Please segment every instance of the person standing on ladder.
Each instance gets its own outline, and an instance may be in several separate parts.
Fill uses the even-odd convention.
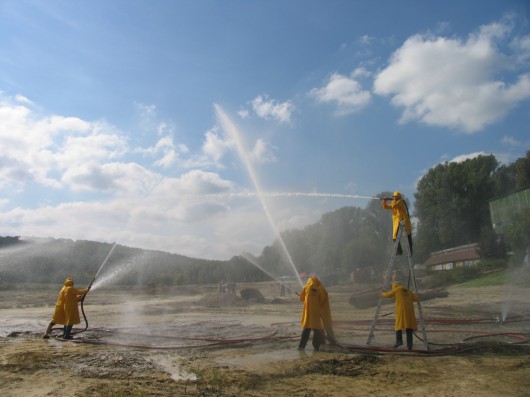
[[[408,350],[412,350],[413,344],[413,333],[417,328],[416,318],[414,309],[413,302],[419,302],[420,298],[418,294],[412,292],[412,291],[400,284],[396,271],[392,276],[392,290],[387,292],[383,291],[381,293],[382,296],[395,299],[395,328],[396,342],[393,347],[396,348],[403,345],[402,329],[406,329],[406,334],[407,346]]]
[[[393,232],[393,241],[395,242],[398,232],[399,226],[401,221],[405,221],[405,229],[409,243],[410,253],[412,256],[412,230],[408,208],[406,203],[403,199],[401,193],[396,191],[391,198],[382,198],[382,205],[384,209],[392,210]],[[397,255],[402,255],[402,251],[401,242],[398,242]],[[389,205],[387,202],[387,200],[393,200]]]

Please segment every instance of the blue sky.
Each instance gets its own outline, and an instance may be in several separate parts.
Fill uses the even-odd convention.
[[[274,240],[275,232],[316,222],[323,213],[348,205],[365,207],[369,198],[383,191],[400,191],[413,201],[417,181],[433,166],[446,161],[459,161],[482,154],[494,154],[501,163],[510,163],[530,149],[530,4],[526,0],[454,1],[256,1],[150,1],[144,0],[42,1],[0,0],[0,234],[94,240],[168,251],[201,258],[227,259],[242,252],[257,254]]]

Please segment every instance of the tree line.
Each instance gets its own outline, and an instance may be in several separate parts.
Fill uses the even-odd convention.
[[[510,260],[515,264],[520,263],[530,245],[530,208],[523,209],[521,213],[513,213],[505,233],[497,235],[490,222],[489,201],[497,197],[530,187],[530,150],[525,155],[508,165],[500,164],[494,155],[483,155],[460,162],[446,162],[431,169],[419,180],[414,197],[414,210],[411,215],[416,221],[414,236],[414,263],[423,263],[432,252],[472,243],[479,243],[481,256],[486,259]],[[354,269],[379,268],[386,265],[392,248],[391,217],[389,212],[381,208],[381,203],[373,199],[365,208],[345,207],[323,215],[320,221],[301,230],[290,230],[281,234],[293,260],[301,271],[333,276],[338,279],[345,279]],[[259,259],[263,266],[288,268],[278,240],[270,246],[265,247]],[[383,192],[377,197],[388,197],[392,192]],[[513,255],[509,258],[505,257],[509,251]],[[405,197],[407,204],[411,207],[409,199]]]
[[[344,280],[353,270],[380,267],[387,263],[392,245],[392,226],[390,212],[383,209],[379,200],[371,200],[366,207],[344,207],[322,215],[319,221],[302,229],[286,230],[280,234],[289,254],[287,256],[278,238],[265,248],[259,256],[244,254],[236,256],[227,261],[198,259],[164,252],[117,246],[105,272],[114,271],[117,276],[111,280],[113,284],[158,286],[216,283],[220,281],[246,282],[270,280],[271,276],[283,280],[295,276],[294,271],[317,274],[332,281]],[[417,220],[414,232],[414,261],[421,264],[432,252],[478,241],[483,257],[505,259],[508,251],[512,252],[511,261],[519,264],[530,244],[530,207],[512,215],[511,223],[502,236],[496,235],[490,222],[489,201],[496,197],[530,187],[530,152],[508,165],[501,165],[493,155],[480,156],[460,162],[446,162],[431,169],[419,180],[414,197],[414,210],[411,215]],[[0,238],[0,284],[29,282],[38,283],[62,283],[67,275],[86,285],[92,281],[112,246],[104,243],[63,239],[38,239],[28,240],[6,235]],[[377,197],[387,197],[393,193],[385,190]],[[411,208],[410,198],[405,198]]]

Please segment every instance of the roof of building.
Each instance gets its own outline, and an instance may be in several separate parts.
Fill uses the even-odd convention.
[[[480,259],[480,256],[478,244],[471,244],[462,246],[449,249],[432,253],[430,257],[424,264],[426,266],[430,266],[447,263],[452,263],[462,261],[471,260],[475,260]]]
[[[511,192],[496,196],[486,201],[490,202],[498,200],[503,198],[508,197],[515,194],[528,190],[530,190],[530,186],[529,186],[515,190]]]

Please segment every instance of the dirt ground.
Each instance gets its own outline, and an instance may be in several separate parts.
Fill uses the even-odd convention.
[[[325,345],[316,353],[309,342],[305,352],[296,351],[300,334],[299,322],[302,305],[294,293],[281,298],[279,285],[271,282],[236,286],[237,296],[218,295],[216,286],[191,286],[168,290],[143,290],[127,288],[99,288],[91,291],[84,304],[89,327],[69,342],[54,338],[43,340],[42,335],[53,313],[53,306],[60,286],[26,286],[0,291],[0,396],[302,396],[530,396],[530,345],[526,339],[530,334],[530,290],[513,288],[450,288],[448,297],[429,300],[421,303],[429,348],[419,339],[415,339],[413,352],[389,349],[394,340],[392,303],[383,305],[372,343],[366,344],[376,307],[359,310],[347,302],[358,287],[353,285],[329,288],[334,328],[340,346]],[[239,290],[250,287],[258,289],[265,297],[265,303],[245,302],[239,296]],[[496,322],[503,314],[508,316],[503,324]],[[83,320],[78,329],[86,327]],[[424,337],[419,329],[416,336]]]

